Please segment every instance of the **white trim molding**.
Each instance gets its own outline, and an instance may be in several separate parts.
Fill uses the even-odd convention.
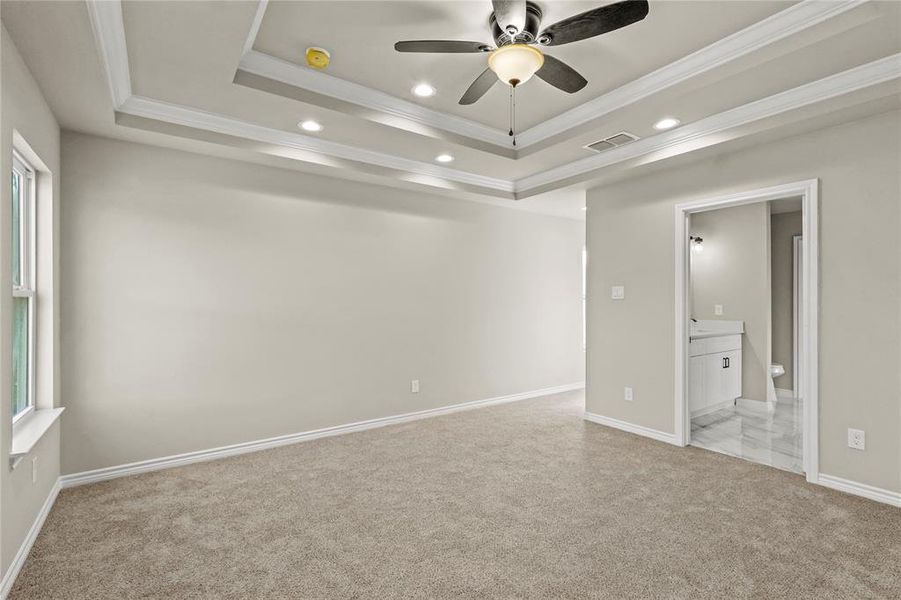
[[[817,483],[823,486],[843,492],[901,508],[901,492],[895,492],[874,486],[820,473]]]
[[[242,57],[246,55],[253,50],[253,46],[260,29],[266,11],[268,7],[269,0],[258,0],[258,3],[251,26],[245,41],[242,52]]]
[[[769,17],[605,94],[534,126],[518,135],[517,140],[520,148],[526,148],[637,102],[645,98],[756,51],[863,4],[864,0],[843,0],[828,2],[804,0]]]
[[[110,1],[88,0],[87,5],[88,13],[95,40],[106,75],[114,107],[116,110],[132,95],[128,57],[121,1]]]
[[[653,439],[659,441],[674,445],[680,445],[677,440],[674,434],[665,432],[620,420],[588,412],[584,412],[584,419],[591,422]]]
[[[714,139],[724,132],[745,125],[892,80],[901,78],[901,52],[821,79],[696,121],[668,131],[608,150],[600,154],[579,159],[567,164],[519,179],[515,183],[516,191],[520,193],[565,181],[615,164],[672,149],[683,144],[691,144],[707,137]]]
[[[305,151],[393,170],[460,183],[513,195],[514,183],[508,180],[480,175],[427,162],[419,161],[287,131],[267,127],[196,109],[138,96],[132,96],[118,109],[121,113],[245,139],[269,143],[282,147]]]
[[[289,445],[311,440],[356,432],[469,410],[481,408],[576,390],[584,388],[584,382],[568,384],[508,395],[386,417],[373,419],[281,436],[158,458],[62,476],[60,482],[63,489],[131,475],[161,470]]]
[[[766,47],[861,5],[865,0],[837,0],[829,2],[807,0],[798,3],[622,86],[523,131],[516,137],[519,151],[635,103],[647,97]],[[246,40],[239,69],[325,96],[509,149],[509,138],[505,132],[449,113],[434,110],[396,97],[381,91],[279,59],[252,49],[269,1],[261,0]]]
[[[603,168],[650,155],[662,158],[722,141],[726,131],[874,85],[901,78],[901,53],[896,54],[611,150],[513,180],[461,170],[255,124],[193,108],[132,95],[121,0],[87,0],[88,13],[116,112],[271,144],[310,153],[292,158],[314,164],[329,164],[327,160],[317,161],[315,155],[340,159],[387,170],[380,175],[434,188],[447,188],[455,184],[471,186],[473,192],[495,197],[519,199],[568,185],[594,175]],[[806,0],[678,61],[558,117],[563,120],[553,127],[555,134],[610,111],[767,45],[767,40],[775,41],[861,5],[861,0],[840,0],[833,2]],[[240,64],[280,81],[316,89],[393,116],[400,115],[416,123],[451,132],[477,143],[506,146],[506,133],[454,115],[445,114],[320,72],[315,72],[253,50],[253,41],[258,33],[267,4],[261,0],[251,24]],[[521,147],[544,140],[550,132],[544,133],[536,127],[548,127],[552,120],[522,133],[518,138]]]
[[[732,399],[719,402],[715,404],[691,411],[690,415],[692,418],[706,415],[723,409],[735,407],[738,401],[737,399]]]
[[[722,208],[800,196],[802,204],[802,223],[804,262],[802,268],[802,277],[804,308],[801,329],[805,352],[800,362],[805,394],[803,409],[804,468],[808,482],[816,483],[819,474],[818,359],[818,289],[819,277],[818,254],[818,209],[819,203],[818,180],[814,179],[677,204],[674,209],[675,334],[674,338],[675,370],[674,408],[676,440],[680,446],[690,442],[690,420],[688,404],[688,323],[689,319],[687,295],[689,271],[689,216],[693,213]]]
[[[776,403],[772,401],[746,398],[737,398],[735,401],[735,407],[752,412],[767,413],[771,414],[775,412]],[[693,412],[692,417],[696,416]]]
[[[242,58],[239,64],[239,70],[277,81],[324,96],[364,107],[382,113],[494,145],[505,150],[511,150],[511,142],[507,132],[455,115],[435,110],[347,80],[286,61],[261,52],[250,50]]]
[[[12,442],[10,446],[10,462],[14,469],[20,459],[28,454],[60,417],[66,407],[58,407],[54,408],[38,408],[34,410],[26,417],[14,423],[12,433]]]
[[[691,145],[704,138],[716,138],[723,132],[848,93],[896,79],[901,78],[901,53],[899,53],[703,119],[668,132],[664,132],[597,155],[584,158],[556,168],[515,180],[485,176],[286,131],[257,125],[225,116],[133,95],[119,108],[119,112],[136,116],[306,151],[426,177],[433,177],[520,198],[537,189],[559,184],[621,162],[663,152],[684,144]]]
[[[26,560],[34,543],[38,536],[55,502],[61,488],[59,478],[54,484],[18,550],[12,562],[0,582],[0,600],[5,600],[12,588],[18,575]]]

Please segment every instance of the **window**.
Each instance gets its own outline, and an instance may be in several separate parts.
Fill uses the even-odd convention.
[[[34,407],[34,341],[35,295],[34,272],[35,238],[34,234],[35,190],[34,169],[14,152],[11,184],[12,188],[12,273],[13,295],[12,358],[12,413],[14,422],[32,411]]]

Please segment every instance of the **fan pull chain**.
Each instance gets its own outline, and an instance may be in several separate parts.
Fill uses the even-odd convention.
[[[516,88],[510,87],[510,94],[508,100],[508,111],[510,118],[510,127],[508,135],[512,138],[514,136],[513,127],[513,90]]]
[[[509,136],[513,138],[513,146],[516,147],[516,139],[514,131],[515,127],[515,92],[516,86],[511,86],[510,97],[510,125]]]

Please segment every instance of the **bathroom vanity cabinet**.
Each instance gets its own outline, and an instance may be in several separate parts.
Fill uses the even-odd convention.
[[[741,333],[723,333],[719,332],[690,338],[689,345],[689,408],[691,415],[695,416],[733,405],[735,399],[742,396],[742,352],[741,347],[742,337]]]

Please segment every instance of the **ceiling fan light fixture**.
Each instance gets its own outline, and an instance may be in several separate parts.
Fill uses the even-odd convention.
[[[511,44],[499,48],[493,51],[488,59],[488,66],[498,77],[503,83],[515,87],[528,81],[544,64],[544,55],[536,48],[523,44]]]

